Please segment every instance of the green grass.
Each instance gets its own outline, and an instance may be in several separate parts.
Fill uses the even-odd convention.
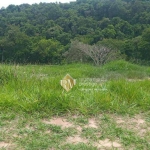
[[[0,149],[7,150],[7,148],[1,146],[3,144],[11,143],[11,150],[19,150],[23,149],[28,150],[60,150],[95,150],[100,149],[95,145],[102,141],[108,139],[113,142],[116,141],[120,143],[123,149],[137,149],[141,150],[149,148],[150,131],[148,127],[150,126],[149,109],[150,111],[150,94],[149,90],[150,84],[150,67],[140,66],[120,60],[98,67],[87,64],[79,64],[59,65],[55,66],[49,65],[10,65],[0,64],[0,87],[1,85],[0,95]],[[72,127],[62,129],[61,126],[50,124],[45,124],[42,119],[50,119],[54,116],[65,117],[68,121],[72,123]],[[60,80],[68,73],[76,80],[77,84],[67,93],[60,85]],[[79,134],[81,138],[88,140],[88,143],[79,143],[75,144],[67,142],[67,138],[75,136]],[[137,123],[136,126],[130,124],[134,118],[135,114],[139,114],[145,121],[143,126]],[[87,127],[90,118],[95,118],[97,124],[97,128]],[[127,127],[124,126],[117,123],[116,118],[118,117],[128,120],[123,124],[127,124]],[[147,130],[146,134],[139,135],[138,131],[146,130]],[[81,128],[80,133],[77,129],[77,126]],[[126,119],[127,116],[132,119]],[[74,115],[78,117],[73,118]],[[131,126],[133,128],[127,128]]]
[[[150,109],[150,95],[149,91],[150,81],[149,82],[150,68],[148,67],[140,66],[136,65],[123,61],[118,61],[107,64],[102,67],[95,67],[90,65],[82,64],[74,64],[58,66],[40,65],[42,66],[34,65],[19,66],[7,65],[0,65],[0,79],[1,83],[0,100],[0,111],[14,111],[18,113],[27,112],[31,114],[38,113],[40,112],[40,116],[45,116],[47,113],[51,115],[62,114],[69,112],[74,113],[78,113],[86,115],[94,115],[104,111],[119,113],[128,113],[132,114],[139,111],[146,111]],[[60,80],[68,73],[77,80],[77,84],[69,92],[65,92],[60,85]],[[132,80],[134,81],[129,81],[128,79]]]

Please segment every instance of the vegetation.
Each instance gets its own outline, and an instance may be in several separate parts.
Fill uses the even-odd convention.
[[[150,132],[149,128],[150,124],[150,102],[149,83],[150,67],[139,66],[122,60],[118,61],[110,62],[100,67],[87,64],[51,65],[10,65],[0,64],[0,83],[1,88],[0,95],[0,149],[7,149],[18,150],[23,149],[27,150],[46,149],[44,150],[53,149],[76,149],[74,150],[83,149],[96,150],[104,148],[105,149],[115,149],[119,148],[126,149],[148,149],[150,145]],[[77,80],[77,83],[68,93],[61,87],[59,82],[66,74],[68,73]]]
[[[72,149],[77,150],[81,149],[85,150],[110,149],[149,149],[150,145],[150,95],[149,91],[150,83],[150,68],[145,66],[137,65],[124,60],[131,60],[135,62],[149,63],[150,59],[150,11],[150,0],[77,0],[68,4],[56,3],[43,3],[30,5],[24,4],[16,6],[11,4],[6,8],[0,8],[0,56],[1,60],[0,69],[0,149],[7,149],[18,150],[22,149],[29,150],[45,149],[43,150]],[[78,82],[68,93],[61,87],[59,82],[68,73]],[[68,61],[72,63],[66,65]],[[94,67],[91,62],[95,63]]]
[[[148,87],[149,87],[149,81],[150,70],[149,68],[131,64],[121,60],[122,61],[111,62],[107,64],[102,67],[94,67],[90,65],[72,64],[68,65],[56,66],[38,66],[34,65],[20,66],[13,66],[1,65],[1,72],[0,76],[1,80],[0,103],[0,109],[4,111],[9,110],[20,112],[27,112],[32,114],[42,111],[41,115],[49,115],[66,113],[68,112],[75,113],[77,112],[86,115],[94,115],[104,111],[114,112],[121,113],[128,113],[133,114],[139,111],[146,111],[150,109],[150,103]],[[59,81],[67,74],[65,73],[69,73],[73,78],[77,79],[77,85],[68,93],[63,90],[59,83]]]
[[[150,36],[150,1],[148,0],[109,0],[78,0],[75,2],[70,2],[69,4],[57,3],[43,3],[30,5],[28,4],[24,4],[16,6],[14,5],[10,5],[6,8],[0,8],[0,57],[2,62],[31,63],[42,63],[59,64],[66,61],[64,53],[69,50],[71,40],[77,40],[86,44],[92,45],[99,44],[107,46],[112,49],[117,50],[124,55],[127,60],[132,60],[140,62],[149,62],[150,58],[149,52],[150,46],[149,38]],[[92,61],[88,57],[85,61]]]

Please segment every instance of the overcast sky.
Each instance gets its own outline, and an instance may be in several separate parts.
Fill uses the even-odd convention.
[[[5,7],[5,8],[9,5],[11,4],[18,5],[25,3],[31,4],[36,3],[44,2],[48,3],[53,2],[59,2],[63,3],[68,2],[75,1],[77,0],[1,0],[0,3],[0,9],[1,7]]]

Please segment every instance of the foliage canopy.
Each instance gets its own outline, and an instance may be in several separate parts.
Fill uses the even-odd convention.
[[[10,62],[33,63],[59,63],[64,60],[63,53],[69,49],[70,44],[71,40],[77,39],[81,42],[91,45],[103,43],[112,47],[120,51],[121,53],[126,55],[128,59],[137,59],[149,61],[150,57],[149,53],[150,45],[149,39],[150,35],[150,0],[131,0],[133,1],[125,0],[76,0],[75,2],[65,3],[44,3],[29,5],[30,4],[14,5],[10,5],[6,8],[0,8],[0,55],[1,61]]]

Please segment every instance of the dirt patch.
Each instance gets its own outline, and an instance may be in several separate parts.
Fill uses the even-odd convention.
[[[125,122],[126,121],[122,118],[117,118],[115,119],[117,124],[124,124]]]
[[[98,148],[99,149],[116,149],[121,150],[123,149],[123,145],[117,140],[119,139],[114,139],[114,141],[113,141],[109,139],[99,140],[100,134],[101,136],[100,130],[99,132],[102,116],[94,117],[90,118],[87,120],[86,120],[85,124],[83,123],[78,122],[76,119],[78,119],[78,116],[72,116],[72,118],[70,120],[73,118],[76,120],[68,121],[67,117],[55,117],[49,120],[46,120],[46,119],[42,121],[43,123],[48,124],[60,126],[62,129],[66,128],[70,128],[70,127],[75,129],[78,131],[75,136],[70,136],[67,138],[65,143],[77,144],[79,143],[90,144]],[[111,120],[116,122],[117,126],[121,127],[136,133],[138,136],[143,137],[149,132],[150,134],[150,123],[145,121],[144,117],[141,115],[137,115],[133,117],[128,116],[124,116],[113,114],[108,114]],[[94,135],[94,136],[98,137],[94,139],[87,139],[85,136],[84,138],[81,136],[84,128],[85,129],[87,128],[92,128],[97,129],[99,130],[95,130]],[[46,132],[46,134],[51,134],[50,130]]]
[[[35,129],[35,128],[29,125],[27,125],[26,124],[25,129],[32,131],[36,130]]]
[[[81,126],[77,126],[76,129],[78,132],[82,132],[82,127]]]
[[[104,139],[106,140],[101,140],[97,142],[92,142],[92,145],[98,148],[98,149],[105,148],[103,149],[108,148],[112,148],[110,149],[114,148],[117,148],[118,149],[122,147],[123,146],[119,143],[114,141],[115,142],[113,142],[108,139]],[[73,137],[69,137],[66,139],[67,143],[76,144],[82,143],[87,144],[91,142],[86,139],[80,137],[80,135],[76,135]]]
[[[113,142],[108,139],[104,139],[106,140],[101,140],[97,142],[99,143],[95,143],[95,146],[99,148],[105,147],[106,148],[120,148],[123,146],[119,143],[114,141],[115,142]]]
[[[2,142],[0,142],[0,148],[8,148],[12,145],[10,143]]]
[[[76,135],[72,137],[69,137],[66,139],[67,143],[78,144],[78,143],[82,143],[87,144],[88,142],[88,140],[86,139],[81,138],[79,135]]]
[[[113,116],[113,117],[117,124],[119,126],[127,129],[130,130],[134,131],[137,135],[142,136],[143,136],[148,132],[150,132],[150,127],[149,129],[150,123],[146,122],[143,116],[141,115],[137,115],[133,117],[132,118],[127,116],[128,117],[124,117],[118,116],[120,117]]]
[[[73,127],[73,124],[69,122],[64,118],[58,117],[60,118],[54,118],[49,121],[47,120],[43,120],[43,123],[48,124],[50,124],[60,126],[63,128]]]
[[[98,127],[95,119],[94,118],[90,118],[92,119],[89,119],[89,121],[88,125],[83,126],[86,128],[87,127],[96,128],[97,130]]]
[[[59,117],[60,118],[53,118],[50,120],[43,120],[42,122],[46,124],[50,124],[60,126],[63,128],[75,127],[77,130],[81,132],[82,131],[82,127],[78,125],[75,125],[70,122],[67,121],[67,119]],[[89,127],[94,128],[98,128],[95,118],[91,118],[90,120],[89,118],[88,124],[83,127],[87,128]]]

